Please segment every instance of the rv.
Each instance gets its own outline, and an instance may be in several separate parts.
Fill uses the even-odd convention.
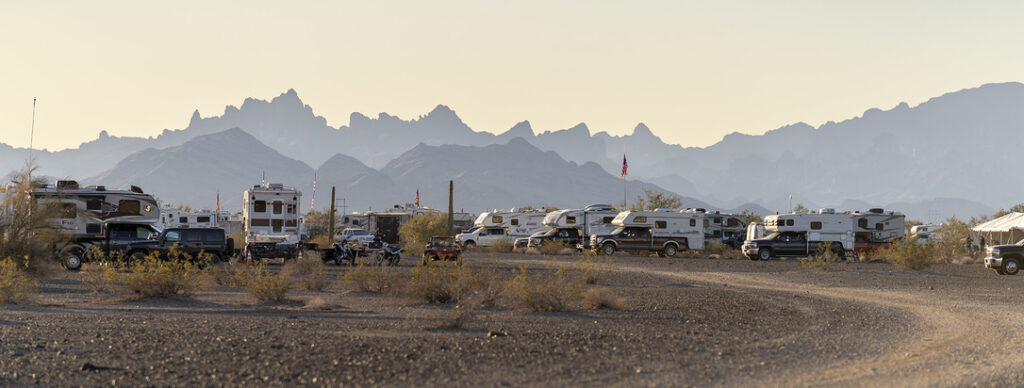
[[[535,233],[528,238],[527,247],[538,247],[543,241],[554,240],[566,240],[573,246],[580,242],[586,243],[585,248],[589,247],[589,236],[595,234],[609,234],[618,227],[612,223],[618,212],[608,205],[599,204],[587,206],[583,209],[567,209],[554,211],[547,214],[541,222],[548,230]]]
[[[742,247],[743,253],[752,260],[767,260],[774,257],[793,256],[808,256],[818,253],[827,244],[831,246],[835,253],[843,257],[856,254],[854,250],[854,216],[849,213],[837,213],[832,209],[822,209],[818,212],[804,213],[794,213],[765,216],[763,229],[752,224],[748,229],[749,233]],[[761,234],[767,232],[767,237]]]
[[[219,227],[219,215],[215,212],[207,210],[197,211],[188,211],[170,208],[163,208],[160,212],[160,229],[179,228],[210,228]]]
[[[857,236],[862,236],[869,241],[876,242],[888,242],[902,237],[906,235],[905,221],[905,216],[901,213],[893,211],[886,212],[880,208],[876,208],[863,212],[852,212],[855,221],[854,231]]]
[[[61,262],[68,270],[80,269],[89,247],[96,247],[108,254],[122,250],[133,241],[154,239],[160,232],[154,225],[160,220],[160,211],[156,200],[137,186],[133,186],[128,190],[115,190],[100,186],[80,187],[76,181],[62,180],[53,185],[43,185],[33,190],[32,195],[33,199],[42,203],[55,203],[60,205],[60,217],[50,220],[54,227],[68,236],[68,242],[56,248]]]
[[[496,210],[480,214],[474,222],[474,227],[468,231],[458,234],[454,237],[458,243],[468,249],[478,246],[484,247],[490,245],[499,240],[507,240],[511,243],[521,237],[527,237],[545,228],[542,222],[547,214],[541,211],[525,211],[515,208],[508,211],[502,211]]]
[[[281,257],[288,259],[297,257],[300,250],[300,205],[301,191],[275,183],[267,186],[256,185],[244,192],[243,205],[243,222],[245,241],[244,255],[249,260],[258,260],[265,257]]]
[[[591,236],[589,246],[601,253],[609,255],[621,250],[656,252],[661,256],[673,257],[677,252],[689,249],[702,250],[704,246],[703,214],[686,210],[678,211],[670,209],[657,209],[653,211],[621,211],[611,222],[618,228],[608,234],[596,234]],[[577,248],[584,249],[582,244]]]

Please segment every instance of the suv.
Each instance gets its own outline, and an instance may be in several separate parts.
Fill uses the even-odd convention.
[[[214,261],[222,261],[230,257],[233,252],[233,240],[226,237],[224,229],[218,228],[172,228],[164,231],[154,240],[136,242],[128,245],[127,255],[134,260],[138,260],[154,252],[158,252],[160,256],[166,258],[170,250],[176,246],[179,251],[189,255],[194,259],[199,257],[200,253],[208,253],[213,255]]]
[[[461,248],[452,237],[435,236],[427,243],[423,255],[424,263],[435,260],[458,260],[461,254]]]
[[[813,241],[809,242],[804,232],[778,232],[757,240],[747,240],[742,247],[742,253],[751,260],[768,260],[774,257],[807,257],[821,252],[827,242]],[[833,252],[842,259],[846,259],[846,254],[841,243],[834,240],[831,244]]]
[[[993,270],[1000,275],[1015,275],[1019,272],[1021,264],[1024,264],[1024,239],[1015,244],[1009,245],[999,245],[988,248],[988,255],[984,258],[985,267]]]

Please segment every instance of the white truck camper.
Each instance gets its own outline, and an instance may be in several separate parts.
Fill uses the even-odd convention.
[[[290,259],[297,257],[300,251],[300,225],[301,221],[300,202],[302,193],[297,189],[277,183],[273,183],[266,186],[256,185],[244,192],[243,205],[243,218],[245,241],[245,249],[244,254],[247,260],[258,260],[262,258],[279,257]]]
[[[177,228],[211,228],[220,227],[220,218],[217,212],[208,210],[194,211],[188,211],[170,208],[161,208],[160,225],[160,229]]]
[[[818,212],[769,215],[764,218],[763,230],[756,224],[748,225],[748,236],[742,247],[743,253],[753,260],[766,260],[773,257],[790,256],[807,256],[816,253],[825,242],[831,245],[833,250],[843,256],[856,255],[854,248],[854,216],[849,213],[837,213],[832,209],[822,209]]]
[[[874,208],[864,212],[853,212],[855,233],[856,237],[861,237],[870,242],[888,242],[906,236],[905,217],[902,213],[892,211],[887,212],[880,208]]]
[[[534,233],[546,229],[542,222],[547,214],[541,211],[526,211],[516,208],[506,211],[495,210],[491,212],[484,212],[477,217],[474,223],[474,227],[468,231],[455,235],[456,242],[468,249],[478,246],[484,247],[489,246],[500,240],[506,240],[510,243],[514,242],[517,238],[528,237]]]
[[[55,203],[60,207],[58,217],[50,220],[57,230],[67,234],[68,242],[55,248],[62,263],[67,269],[76,270],[80,268],[90,246],[94,246],[109,254],[125,247],[133,241],[153,239],[160,233],[155,226],[160,220],[160,210],[156,200],[136,186],[131,186],[130,190],[113,190],[101,185],[97,186],[80,187],[77,181],[69,180],[62,180],[53,185],[43,185],[34,189],[32,193],[33,199],[42,203]]]

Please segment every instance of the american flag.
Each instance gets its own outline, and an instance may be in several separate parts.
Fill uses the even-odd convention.
[[[624,155],[622,164],[621,177],[625,178],[627,176],[628,162],[627,164],[626,156]]]
[[[218,190],[216,197],[216,212],[220,213],[219,198],[219,192]]]
[[[418,188],[417,188],[415,196],[415,205],[418,209],[420,207],[419,202],[419,192]]]

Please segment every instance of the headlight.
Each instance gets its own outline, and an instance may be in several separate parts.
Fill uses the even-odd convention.
[[[991,252],[991,256],[997,258],[1001,256],[1001,254],[999,250],[992,250]]]

